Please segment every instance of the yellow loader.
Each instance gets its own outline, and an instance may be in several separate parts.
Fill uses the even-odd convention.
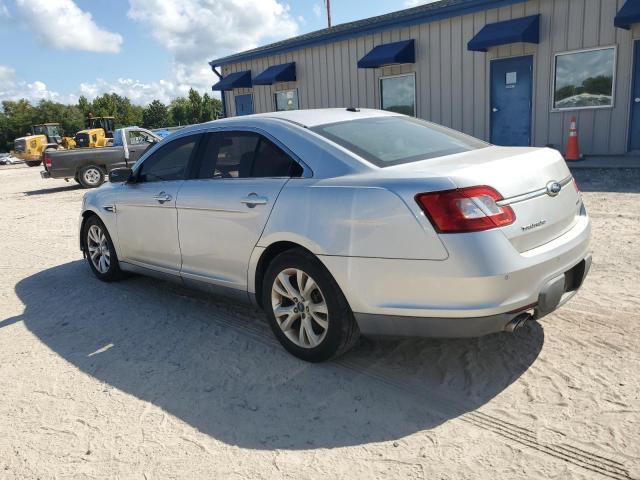
[[[37,125],[31,126],[31,132],[26,134],[26,136],[18,138],[14,140],[14,149],[12,155],[24,161],[28,166],[33,167],[37,166],[41,164],[44,151],[49,149],[70,148],[75,148],[75,140],[70,137],[62,137],[59,123],[46,123]]]

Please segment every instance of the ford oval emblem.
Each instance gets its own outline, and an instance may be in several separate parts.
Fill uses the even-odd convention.
[[[548,195],[553,197],[558,195],[560,192],[562,188],[561,184],[555,181],[552,181],[547,184],[546,189]]]

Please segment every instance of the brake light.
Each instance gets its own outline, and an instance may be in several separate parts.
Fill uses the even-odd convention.
[[[52,163],[52,160],[49,154],[45,153],[44,156],[44,160],[45,168],[50,168]]]
[[[457,233],[481,231],[497,228],[512,224],[515,220],[515,214],[510,206],[500,206],[496,203],[504,198],[493,188],[486,186],[478,186],[445,191],[417,194],[415,199],[439,233]]]

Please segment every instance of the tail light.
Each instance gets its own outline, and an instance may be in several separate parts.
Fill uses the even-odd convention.
[[[497,203],[504,198],[494,189],[487,186],[478,186],[452,190],[417,194],[415,199],[439,233],[457,233],[483,231],[512,224],[515,220],[515,214],[510,206],[501,206]]]
[[[52,162],[52,160],[49,154],[45,153],[44,156],[44,164],[46,169],[51,168]]]

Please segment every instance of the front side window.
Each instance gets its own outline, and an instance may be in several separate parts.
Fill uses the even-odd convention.
[[[395,115],[365,118],[317,126],[311,130],[338,144],[377,166],[382,167],[424,160],[469,151],[489,146],[488,144],[477,139],[444,127],[406,116]]]
[[[149,182],[179,180],[185,179],[190,159],[197,143],[198,135],[193,135],[174,140],[163,146],[147,157],[140,167],[137,176],[138,182]]]
[[[200,179],[225,178],[255,178],[301,176],[302,168],[288,155],[266,138],[258,134],[250,132],[216,132],[208,135],[207,144],[202,155],[196,176]]]
[[[275,93],[276,111],[299,110],[298,92],[296,88],[292,90],[279,91]]]
[[[557,54],[555,60],[553,110],[568,109],[613,107],[613,84],[615,68],[615,59],[616,51],[614,47],[600,49]]]
[[[138,145],[146,143],[151,143],[155,140],[148,133],[141,131],[135,130],[131,130],[128,132],[129,138],[129,145]]]
[[[411,116],[416,116],[416,110],[415,106],[416,102],[415,74],[409,74],[390,77],[384,77],[380,79],[381,101],[381,109]]]

